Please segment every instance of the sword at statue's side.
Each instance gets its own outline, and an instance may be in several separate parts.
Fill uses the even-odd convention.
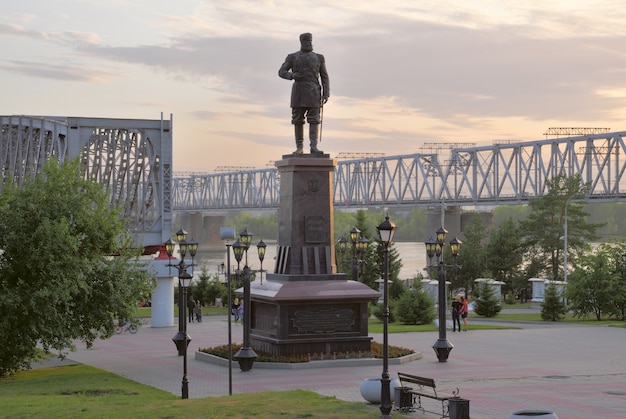
[[[320,144],[322,140],[323,124],[323,119],[324,104],[327,102],[328,98],[322,98],[320,106],[320,121],[319,136],[319,140]]]
[[[322,104],[320,111],[320,126],[319,139],[320,144],[322,140],[323,124],[323,110],[324,108]]]

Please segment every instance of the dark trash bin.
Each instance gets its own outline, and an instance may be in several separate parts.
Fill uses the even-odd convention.
[[[453,398],[449,399],[449,415],[450,419],[470,419],[470,400],[465,399],[458,397]]]
[[[412,399],[412,395],[409,391],[413,388],[409,387],[395,387],[394,400],[396,410],[408,410],[412,409],[413,402]]]

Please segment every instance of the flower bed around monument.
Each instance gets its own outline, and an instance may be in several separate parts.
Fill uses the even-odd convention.
[[[281,356],[255,351],[258,357],[256,361],[265,362],[288,363],[303,363],[320,360],[347,359],[382,358],[383,346],[376,342],[371,342],[371,351],[349,352],[317,353],[312,353],[293,355],[283,355]],[[228,358],[228,345],[221,345],[216,347],[206,348],[200,348],[198,351],[226,359]],[[389,358],[397,358],[413,354],[415,351],[405,348],[390,345],[388,348],[388,354]],[[232,348],[233,360],[235,360],[234,355],[242,346],[242,344],[232,344]]]

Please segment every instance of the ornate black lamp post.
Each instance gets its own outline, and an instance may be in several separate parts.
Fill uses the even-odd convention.
[[[453,258],[453,265],[445,265],[443,261],[443,250],[445,246],[445,239],[448,231],[442,226],[436,233],[438,238],[434,241],[432,238],[425,243],[429,264],[428,269],[433,269],[432,260],[433,256],[437,257],[438,266],[437,270],[438,274],[438,290],[439,324],[439,337],[433,346],[439,362],[446,362],[450,353],[454,346],[447,338],[446,333],[446,268],[457,268],[456,259],[460,246],[462,242],[456,238],[450,241],[450,247]]]
[[[363,258],[369,244],[369,240],[361,235],[361,232],[358,228],[354,227],[349,232],[352,245],[352,272],[351,279],[357,281],[358,281],[358,266],[364,262]],[[343,236],[337,241],[339,253],[340,251],[342,264],[346,264],[344,258],[347,250],[347,245],[348,241]]]
[[[381,241],[384,247],[383,274],[384,278],[383,307],[383,369],[381,383],[381,404],[380,409],[381,413],[380,418],[390,418],[391,408],[390,377],[388,369],[388,330],[389,308],[388,302],[389,258],[389,246],[392,241],[397,226],[389,220],[388,214],[384,221],[377,227]]]
[[[188,399],[188,389],[187,366],[187,356],[188,342],[191,340],[184,339],[183,342],[184,350],[184,354],[182,386],[182,399]],[[185,271],[179,277],[179,287],[183,289],[183,314],[186,310],[187,292],[188,287],[191,285],[192,275],[191,275]],[[183,332],[185,336],[187,332],[187,323],[185,315],[185,318],[183,322],[184,325]]]
[[[182,229],[176,233],[176,236],[180,250],[180,254],[181,260],[175,264],[170,263],[177,243],[173,242],[169,239],[164,243],[169,260],[168,266],[178,268],[178,278],[190,267],[195,266],[194,259],[198,249],[198,243],[192,241],[187,243],[187,237],[188,233]],[[183,304],[187,302],[183,298],[183,291],[179,285],[178,290],[179,324],[179,329],[177,334],[172,338],[178,351],[178,356],[183,356],[185,347],[184,342],[188,345],[191,339],[184,331],[186,318],[186,314]],[[191,258],[191,264],[187,264],[185,259],[188,252]]]
[[[220,238],[225,241],[226,249],[227,264],[226,268],[222,262],[221,269],[222,272],[226,271],[227,285],[228,292],[227,303],[228,336],[228,358],[229,380],[229,395],[232,395],[232,329],[231,320],[232,298],[230,263],[230,247],[232,246],[231,241],[235,239],[235,230],[231,227],[220,227]]]
[[[235,355],[239,363],[241,371],[245,372],[251,370],[254,362],[258,356],[251,347],[250,340],[251,316],[250,277],[251,273],[256,272],[251,270],[248,266],[247,259],[247,252],[250,246],[253,235],[245,229],[239,233],[240,238],[233,246],[233,252],[237,261],[239,271],[240,262],[245,252],[246,262],[243,271],[243,287],[244,299],[243,304],[244,310],[242,319],[244,328],[243,333],[244,342],[242,347]],[[259,258],[262,261],[265,255],[265,251],[266,245],[261,240],[257,246]]]
[[[187,272],[187,268],[195,266],[194,259],[198,249],[198,243],[192,241],[187,242],[187,232],[181,229],[176,234],[179,247],[181,260],[176,264],[171,263],[176,244],[170,240],[165,242],[166,251],[170,260],[167,266],[174,267],[178,269],[179,288],[178,292],[179,302],[179,330],[172,340],[173,340],[177,347],[179,356],[183,355],[184,359],[182,387],[182,399],[188,399],[187,360],[187,351],[188,345],[191,340],[187,333],[187,319],[186,312],[187,288],[191,285],[192,275]],[[186,264],[185,259],[188,252],[191,258],[191,264]]]

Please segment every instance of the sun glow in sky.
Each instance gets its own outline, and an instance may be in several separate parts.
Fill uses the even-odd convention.
[[[91,0],[27,0],[5,4],[0,11],[0,93],[0,115],[42,115],[150,119],[174,117],[174,171],[212,172],[218,166],[262,167],[294,150],[289,103],[291,84],[276,74],[286,55],[299,49],[298,34],[312,31],[314,49],[325,56],[330,78],[330,100],[325,107],[321,148],[333,157],[342,152],[382,152],[391,155],[419,152],[423,142],[469,142],[489,145],[495,140],[540,140],[548,127],[609,127],[613,131],[626,131],[626,11],[621,2],[609,0],[514,1],[500,0],[463,1],[318,1],[314,2],[221,0],[117,0],[106,2]]]

